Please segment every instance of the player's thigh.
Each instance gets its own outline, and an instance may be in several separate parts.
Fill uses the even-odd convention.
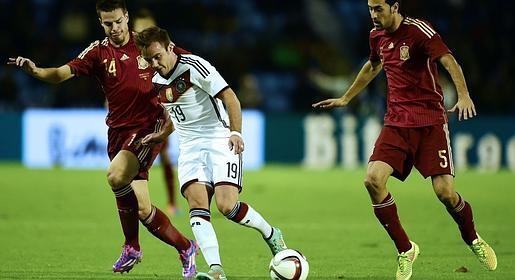
[[[188,202],[190,209],[200,208],[205,209],[209,209],[209,201],[211,196],[209,187],[205,183],[199,182],[192,182],[185,186],[183,193]]]
[[[214,142],[208,154],[209,156],[209,161],[212,167],[213,181],[215,188],[220,185],[232,185],[239,191],[241,191],[243,175],[243,167],[242,154],[236,154],[228,148],[227,140],[221,139]]]
[[[177,171],[179,184],[180,186],[181,192],[185,197],[185,191],[191,184],[196,182],[211,185],[212,181],[211,171],[207,159],[207,154],[200,145],[192,145],[190,146],[184,146],[180,147],[180,151],[178,159]]]
[[[135,180],[133,181],[132,181],[131,185],[136,196],[138,201],[138,206],[140,217],[141,218],[143,219],[150,215],[151,209],[152,206],[148,188],[148,181],[146,180]]]
[[[452,153],[448,128],[446,123],[443,125],[438,125],[425,128],[418,147],[415,160],[415,166],[424,177],[447,174],[454,176],[454,170]]]
[[[132,179],[138,174],[139,170],[139,163],[138,159],[132,152],[125,150],[120,150],[112,160],[109,166],[108,171],[108,179],[112,184],[116,185],[125,184],[129,184]],[[117,187],[124,187],[122,186],[114,186]]]
[[[385,126],[383,127],[379,136],[375,143],[373,152],[369,160],[370,163],[375,162],[380,162],[385,163],[390,166],[393,170],[390,174],[402,181],[404,181],[410,173],[413,165],[412,157],[412,152],[410,149],[408,129],[404,128]],[[378,167],[370,170],[371,172],[378,171],[382,171],[381,167],[384,167],[380,164],[374,164],[370,167]],[[378,176],[381,174],[370,173],[370,175],[374,175]],[[369,173],[367,168],[367,178]]]

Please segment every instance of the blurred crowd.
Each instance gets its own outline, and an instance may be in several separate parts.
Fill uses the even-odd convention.
[[[311,110],[310,104],[323,98],[341,95],[369,56],[368,37],[371,26],[366,0],[147,0],[143,1],[127,0],[130,17],[145,9],[151,13],[160,27],[167,29],[176,44],[205,58],[215,65],[238,95],[244,108],[255,108],[268,112],[305,112]],[[443,37],[464,70],[470,92],[476,103],[479,113],[493,115],[515,115],[514,62],[510,34],[514,28],[512,1],[459,0],[409,1],[403,0],[404,14],[429,20]],[[76,56],[93,41],[104,37],[96,15],[94,0],[69,1],[61,0],[0,0],[0,23],[3,29],[0,49],[5,62],[8,57],[20,55],[33,59],[37,65],[45,67],[60,66]],[[0,67],[0,111],[13,111],[37,107],[54,108],[103,107],[104,98],[100,88],[95,81],[83,77],[57,85],[47,85],[4,63]],[[382,114],[384,109],[385,85],[384,75],[380,75],[347,109],[360,114]],[[441,70],[442,82],[451,103],[454,92],[447,76]]]

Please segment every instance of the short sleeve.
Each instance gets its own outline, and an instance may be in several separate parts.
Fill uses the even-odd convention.
[[[447,46],[443,41],[442,37],[437,33],[429,23],[424,21],[420,23],[419,31],[418,37],[419,35],[421,41],[420,44],[425,54],[433,61],[437,60],[442,56],[446,54],[451,52]]]
[[[197,85],[211,96],[215,96],[223,90],[228,87],[227,83],[216,69],[210,63],[203,59],[197,56],[181,56],[181,61],[192,66],[191,79],[192,83]]]
[[[95,64],[98,60],[99,44],[98,40],[91,44],[85,49],[74,59],[67,63],[71,67],[72,73],[78,76],[88,76],[92,75],[94,68]]]

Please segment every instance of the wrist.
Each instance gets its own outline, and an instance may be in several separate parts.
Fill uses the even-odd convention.
[[[242,138],[243,138],[241,133],[237,131],[231,131],[230,134],[230,136],[234,136],[234,135],[239,137]]]

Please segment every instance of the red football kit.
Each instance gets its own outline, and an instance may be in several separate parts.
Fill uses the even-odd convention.
[[[159,131],[164,121],[164,110],[158,101],[156,92],[153,88],[152,77],[154,72],[150,65],[142,58],[132,36],[128,43],[120,47],[113,46],[106,37],[103,41],[95,41],[76,58],[68,63],[73,73],[77,76],[93,76],[99,81],[105,94],[108,105],[108,114],[106,118],[106,123],[109,127],[108,136],[108,153],[111,161],[120,150],[129,150],[137,156],[140,163],[140,172],[135,179],[148,179],[148,171],[159,152],[161,145],[149,146],[143,146],[140,142],[141,138],[150,133]]]
[[[437,60],[442,56],[451,52],[440,36],[427,21],[405,17],[398,28],[393,33],[388,33],[384,30],[371,30],[369,39],[371,52],[369,58],[372,63],[380,61],[386,74],[388,83],[387,102],[387,110],[384,117],[384,126],[377,140],[370,161],[380,160],[389,164],[394,170],[393,176],[403,180],[408,176],[413,165],[417,168],[424,177],[442,174],[450,174],[454,175],[446,112],[443,102],[443,92],[438,82]]]

